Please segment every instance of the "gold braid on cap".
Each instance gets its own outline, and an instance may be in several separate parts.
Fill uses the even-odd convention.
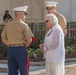
[[[47,6],[46,9],[48,10],[50,10],[55,7],[53,6]]]

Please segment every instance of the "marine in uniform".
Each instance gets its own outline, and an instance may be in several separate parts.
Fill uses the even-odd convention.
[[[15,14],[15,19],[12,21],[6,24],[1,35],[2,39],[2,42],[8,46],[8,71],[9,75],[18,75],[18,69],[20,71],[20,75],[28,75],[27,72],[27,67],[26,69],[27,65],[27,59],[28,55],[27,50],[26,48],[31,44],[33,35],[30,28],[29,27],[25,22],[25,19],[27,14],[27,10],[28,6],[23,6],[21,7],[17,7],[13,9]]]
[[[54,14],[58,19],[58,23],[61,27],[64,33],[65,36],[67,33],[67,26],[65,17],[63,15],[56,11],[56,6],[58,3],[59,2],[49,1],[45,1],[46,9],[49,15],[50,14]],[[46,34],[48,32],[49,28],[46,28]]]

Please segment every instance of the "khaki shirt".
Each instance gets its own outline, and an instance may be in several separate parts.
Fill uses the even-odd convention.
[[[67,28],[66,20],[64,16],[57,12],[54,13],[54,14],[58,19],[58,23],[64,31],[65,28]]]
[[[54,13],[54,14],[58,19],[58,23],[61,27],[63,31],[64,33],[64,31],[67,27],[66,20],[64,16],[57,12]],[[48,32],[49,28],[46,28],[46,34]]]
[[[20,44],[25,43],[25,40],[29,38],[33,37],[33,35],[28,25],[22,21],[18,19],[14,19],[14,20],[5,25],[5,26],[1,35],[2,38],[7,40],[8,44]]]

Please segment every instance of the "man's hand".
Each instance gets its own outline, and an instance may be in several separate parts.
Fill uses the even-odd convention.
[[[30,38],[26,40],[26,47],[27,47],[31,44],[32,40],[32,38]]]
[[[68,35],[67,34],[67,28],[66,28],[62,31],[64,32],[64,36]]]
[[[2,41],[4,44],[8,46],[7,40],[6,39],[2,39]]]

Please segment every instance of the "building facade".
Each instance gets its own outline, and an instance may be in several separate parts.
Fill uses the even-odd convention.
[[[28,7],[28,15],[26,20],[28,21],[26,22],[44,22],[45,16],[47,13],[45,9],[44,1],[46,0],[0,0],[0,23],[4,22],[3,21],[2,19],[5,12],[5,10],[9,10],[10,13],[13,18],[14,18],[14,11],[12,9],[16,7],[21,6],[28,5],[29,9]],[[57,1],[58,3],[57,7],[57,11],[64,15],[68,22],[75,22],[76,20],[76,14],[75,16],[76,10],[76,5],[75,7],[76,3],[76,0],[49,0],[52,1]]]

